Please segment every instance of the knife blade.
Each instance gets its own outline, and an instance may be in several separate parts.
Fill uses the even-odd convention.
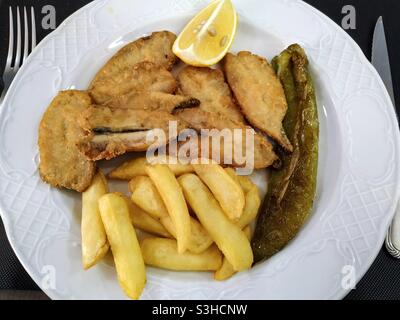
[[[371,62],[380,75],[385,85],[393,103],[395,107],[395,102],[393,85],[390,65],[390,61],[384,27],[383,18],[379,17],[374,30],[372,50],[372,57]],[[394,258],[400,258],[400,203],[397,203],[395,215],[392,223],[388,231],[385,244],[388,251]]]
[[[373,37],[372,52],[372,63],[380,75],[383,81],[392,100],[393,104],[395,104],[394,92],[391,72],[389,55],[385,33],[384,25],[382,15],[378,20],[376,24]]]

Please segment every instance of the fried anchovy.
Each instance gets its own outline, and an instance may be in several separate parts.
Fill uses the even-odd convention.
[[[122,134],[127,133],[131,133],[147,131],[152,130],[150,129],[142,129],[144,128],[131,129],[125,128],[127,129],[122,128],[116,129],[108,127],[98,127],[93,129],[93,133],[96,135],[104,135],[117,133]]]
[[[225,139],[221,139],[218,141],[222,144],[219,147],[214,145],[198,143],[199,150],[199,154],[202,154],[201,149],[208,145],[212,149],[209,153],[210,156],[216,155],[212,158],[217,161],[223,159],[224,159],[223,153],[225,149],[233,152],[230,158],[233,160],[233,167],[242,166],[247,162],[239,164],[234,162],[234,153],[241,149],[241,154],[247,157],[251,157],[254,162],[254,169],[260,169],[268,167],[277,159],[276,155],[270,142],[263,136],[257,133],[253,132],[254,149],[252,154],[248,152],[250,147],[246,145],[246,136],[247,130],[252,128],[218,114],[205,111],[198,108],[183,110],[177,113],[177,116],[186,122],[195,130],[201,133],[202,129],[216,129],[220,132],[238,129],[242,130],[242,139],[229,141]],[[234,136],[234,132],[232,132],[232,136]],[[230,144],[232,148],[228,148]],[[211,132],[209,138],[212,134]]]
[[[250,124],[265,133],[282,146],[288,153],[292,152],[292,146],[283,129],[282,124],[284,118],[287,112],[287,104],[283,87],[270,63],[264,58],[246,51],[242,51],[236,55],[229,53],[225,56],[223,64],[227,80],[241,109],[242,112]]]
[[[81,128],[78,123],[81,113],[90,108],[91,100],[89,95],[85,92],[74,90],[60,91],[45,112],[40,123],[38,141],[40,156],[40,161],[39,170],[41,178],[48,183],[55,187],[63,187],[80,192],[85,191],[90,185],[96,170],[96,166],[94,162],[88,160],[81,153],[76,146],[77,142],[85,136],[85,132]]]
[[[135,93],[135,97],[142,97],[136,94],[142,92],[155,92],[173,94],[177,88],[177,83],[173,75],[167,70],[161,66],[147,61],[143,61],[133,66],[122,69],[118,73],[104,79],[96,81],[92,84],[89,90],[91,96],[96,104],[106,104],[110,100],[115,100],[118,102],[120,98],[126,95],[130,96],[130,93]],[[123,97],[121,100],[124,101]]]
[[[235,102],[230,89],[225,80],[225,76],[221,70],[203,67],[199,67],[187,66],[180,71],[177,77],[180,91],[185,95],[199,99],[201,101],[200,110],[219,115],[239,123],[246,124],[243,116]]]
[[[176,110],[181,109],[197,107],[200,105],[200,101],[197,99],[180,95],[175,95],[167,93],[159,92],[141,91],[136,92],[132,92],[128,94],[121,96],[112,98],[103,105],[105,105],[111,108],[118,108],[129,109],[144,110],[155,111],[157,110],[172,113]]]
[[[170,70],[177,61],[177,57],[172,53],[172,45],[176,39],[176,35],[168,31],[158,31],[160,32],[155,32],[150,35],[136,40],[128,44],[122,48],[110,59],[96,75],[92,85],[94,85],[99,81],[109,78],[117,74],[127,67],[131,67],[143,61],[149,61]]]
[[[186,122],[176,117],[165,111],[152,111],[144,110],[111,108],[104,106],[92,106],[82,114],[80,124],[87,134],[85,138],[78,144],[79,149],[85,154],[88,159],[95,161],[105,159],[109,160],[125,153],[134,151],[138,152],[145,151],[150,147],[158,147],[166,144],[172,139],[177,137],[169,137],[169,126],[173,120],[177,126],[177,134],[183,130],[188,128]],[[160,131],[163,131],[165,137],[160,137]]]
[[[264,209],[257,222],[255,234],[252,241],[252,246],[256,262],[269,258],[286,246],[297,234],[311,213],[316,190],[318,158],[319,125],[315,92],[312,79],[308,69],[308,60],[304,51],[299,45],[292,45],[286,50],[273,60],[273,65],[283,85],[288,104],[288,111],[283,124],[288,137],[293,145],[293,153],[289,155],[284,152],[280,152],[282,164],[281,170],[272,171],[264,204]]]
[[[195,108],[199,106],[200,105],[200,101],[198,99],[192,98],[187,99],[189,100],[183,101],[177,105],[176,105],[172,111],[172,113],[176,113],[177,112],[180,110]]]

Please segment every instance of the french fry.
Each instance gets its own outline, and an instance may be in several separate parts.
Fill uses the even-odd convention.
[[[243,231],[236,225],[225,215],[217,201],[204,183],[195,174],[186,174],[178,178],[183,190],[187,201],[196,214],[203,226],[225,256],[232,265],[235,271],[241,271],[250,268],[253,262],[253,255],[250,243]]]
[[[236,224],[242,229],[248,225],[257,217],[259,209],[261,204],[261,200],[258,188],[251,180],[248,176],[237,176],[235,170],[231,168],[225,168],[225,170],[235,181],[239,183],[245,195],[245,205],[242,216],[239,219]]]
[[[81,227],[82,249],[82,258],[83,268],[86,270],[92,267],[106,255],[109,249],[109,245],[106,234],[100,214],[98,203],[99,198],[108,192],[107,187],[107,182],[102,172],[99,171],[94,178],[90,187],[86,191],[82,193],[82,216]]]
[[[251,240],[252,234],[252,230],[250,226],[248,226],[244,228],[243,231],[248,239],[249,240]]]
[[[168,166],[174,174],[175,176],[179,176],[183,174],[189,173],[193,173],[195,171],[194,170],[193,166],[189,163],[185,163],[181,161],[176,157],[168,156],[165,162],[163,162],[159,160],[154,160],[157,161],[161,164],[167,164]]]
[[[129,184],[129,188],[132,193],[131,198],[132,202],[134,203],[154,218],[158,219],[164,217],[169,217],[168,212],[158,191],[156,187],[152,181],[148,176],[139,176],[132,179]]]
[[[256,185],[252,185],[254,186],[246,193],[246,204],[242,215],[237,223],[237,224],[240,228],[244,228],[245,227],[255,220],[258,214],[261,203],[261,200],[258,188]]]
[[[130,210],[130,214],[131,220],[134,226],[139,229],[148,233],[159,236],[168,238],[172,238],[172,236],[159,221],[160,220],[155,219],[133,203],[129,204]]]
[[[113,255],[119,282],[126,294],[132,299],[138,299],[145,286],[146,280],[145,266],[140,247],[135,231],[130,219],[129,207],[126,199],[122,195],[115,193],[111,193],[102,196],[99,200],[99,207],[102,219],[111,248]]]
[[[124,163],[119,167],[110,172],[108,175],[109,178],[123,180],[130,180],[137,176],[142,176],[147,175],[145,167],[151,163],[159,160],[150,159],[150,162],[144,157],[131,160]],[[191,164],[179,163],[181,162],[174,160],[178,163],[171,161],[171,158],[167,157],[167,162],[168,166],[174,174],[174,175],[178,176],[187,173],[195,172]]]
[[[236,221],[241,217],[245,203],[245,197],[242,189],[239,184],[232,179],[220,165],[214,163],[210,164],[194,164],[193,166],[196,173],[200,178],[209,188],[225,213],[231,220]]]
[[[248,192],[256,186],[248,176],[238,176],[239,183],[246,194]]]
[[[215,245],[212,246],[201,254],[195,254],[190,252],[186,252],[182,254],[178,253],[177,244],[175,240],[156,238],[145,238],[141,244],[141,248],[144,260],[146,264],[155,267],[177,271],[214,271],[220,268],[222,261],[222,257],[221,253]]]
[[[228,168],[224,168],[225,171],[239,186],[240,184],[239,176],[236,173],[235,169],[234,169],[230,167],[226,167]]]
[[[201,224],[195,219],[191,217],[190,219],[191,229],[191,234],[190,241],[188,245],[188,250],[193,253],[198,254],[202,253],[206,250],[212,245],[213,241],[207,232]],[[170,217],[161,218],[161,222],[165,228],[171,234],[176,238],[176,234],[174,225]]]
[[[246,193],[256,185],[252,182],[252,180],[247,176],[241,176],[237,175],[235,169],[228,167],[224,169],[241,187],[243,189],[244,193]]]
[[[224,256],[223,261],[221,266],[214,274],[214,279],[220,281],[226,280],[233,276],[236,272],[233,267],[225,257]],[[246,235],[250,242],[251,238],[251,229],[248,225],[243,231]]]
[[[145,157],[141,157],[143,158],[136,158],[131,160],[124,163],[120,166],[111,171],[108,175],[109,178],[113,179],[126,180],[130,180],[137,176],[146,175],[145,168],[148,163]]]
[[[146,176],[141,176],[133,178],[129,184],[129,188],[132,193],[131,200],[138,206],[153,217],[159,220],[166,230],[168,230],[169,234],[176,238],[176,233],[174,225],[170,216],[157,189],[150,178]],[[191,239],[188,245],[188,249],[190,252],[198,254],[206,250],[213,242],[213,241],[205,230],[196,219],[190,218],[191,230]]]
[[[191,231],[190,216],[182,190],[171,169],[167,165],[158,164],[150,166],[146,166],[146,172],[156,187],[165,205],[174,225],[176,233],[176,237],[178,245],[178,252],[183,253],[188,249],[191,238]]]

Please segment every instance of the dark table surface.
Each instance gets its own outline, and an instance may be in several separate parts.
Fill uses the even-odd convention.
[[[372,35],[375,24],[379,16],[383,16],[386,30],[392,69],[396,100],[400,103],[400,90],[396,89],[400,86],[400,64],[396,58],[400,56],[400,43],[399,39],[400,29],[400,20],[398,16],[400,12],[400,0],[305,0],[310,4],[322,11],[340,25],[344,16],[341,9],[346,5],[352,5],[356,10],[356,28],[352,30],[346,30],[360,46],[369,59],[371,55]],[[383,247],[376,260],[367,273],[354,290],[345,299],[400,299],[400,262],[390,257]],[[14,254],[9,244],[1,220],[0,223],[0,300],[12,298],[27,299],[37,299],[44,298],[39,289],[23,268]],[[15,6],[19,5],[34,6],[36,10],[38,41],[53,30],[43,30],[40,22],[43,17],[42,8],[46,5],[53,5],[56,10],[56,24],[60,24],[65,18],[90,1],[85,0],[0,0],[0,72],[4,66],[8,44],[8,9],[9,5]],[[398,102],[397,107],[398,113],[400,106]]]

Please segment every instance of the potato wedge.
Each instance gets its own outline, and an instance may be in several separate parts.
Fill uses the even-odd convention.
[[[102,219],[112,251],[119,282],[125,293],[132,299],[138,299],[140,296],[145,286],[146,280],[145,266],[140,247],[135,230],[131,222],[129,208],[126,198],[120,194],[112,193],[101,196],[99,200],[99,207]]]
[[[191,217],[190,220],[191,228],[191,232],[190,241],[188,245],[188,250],[193,253],[198,254],[203,252],[209,248],[213,243],[213,241],[207,232],[201,224],[195,219]],[[176,238],[176,234],[175,227],[173,223],[171,218],[169,217],[161,218],[161,222],[165,228],[171,234]]]
[[[245,206],[243,210],[243,214],[236,223],[241,229],[245,227],[255,220],[258,214],[261,204],[261,200],[258,188],[251,180],[248,176],[238,176],[233,168],[225,168],[225,171],[238,183],[239,183],[245,195]]]
[[[220,268],[222,261],[222,254],[215,245],[212,246],[201,254],[197,254],[186,252],[182,254],[178,253],[177,244],[175,240],[156,238],[146,238],[141,243],[141,247],[145,263],[148,265],[169,270],[180,271],[214,271]]]
[[[109,249],[109,245],[99,209],[98,202],[99,198],[108,192],[107,182],[102,172],[99,171],[95,176],[90,186],[86,191],[82,193],[82,216],[81,227],[82,249],[82,258],[83,268],[86,270],[93,266],[105,256]]]
[[[232,179],[220,165],[212,163],[213,164],[194,164],[193,166],[196,173],[200,178],[209,188],[225,213],[231,220],[236,221],[241,217],[245,203],[245,197],[242,189],[239,184]]]
[[[223,261],[221,266],[214,274],[214,279],[220,281],[226,280],[232,277],[236,272],[233,267],[228,260],[224,256]],[[243,231],[246,235],[250,242],[251,238],[251,229],[248,225]]]
[[[204,183],[195,174],[185,174],[177,179],[181,185],[188,203],[194,211],[203,226],[225,256],[232,265],[235,271],[241,271],[250,268],[253,262],[253,255],[250,243],[243,231],[236,225],[225,215],[217,201]]]
[[[130,180],[137,176],[142,176],[147,175],[145,169],[146,165],[150,164],[153,160],[148,161],[145,157],[141,157],[128,161],[124,163],[119,167],[110,172],[108,175],[109,178],[123,180]],[[176,164],[168,159],[168,166],[176,176],[182,175],[182,174],[194,172],[194,170],[191,164],[177,163]]]
[[[165,205],[175,227],[176,237],[178,244],[178,252],[183,253],[188,249],[191,238],[191,228],[189,211],[181,188],[172,171],[167,165],[158,164],[146,166],[146,172],[156,187]]]
[[[133,203],[131,203],[129,207],[130,207],[130,215],[132,223],[133,223],[134,227],[151,234],[162,237],[172,238],[172,236],[165,228],[160,222],[159,220],[155,219],[149,214]]]
[[[132,179],[129,184],[129,188],[132,193],[131,198],[132,202],[134,203],[154,218],[158,219],[164,217],[169,217],[168,212],[160,195],[156,187],[152,181],[148,176],[139,176]]]

